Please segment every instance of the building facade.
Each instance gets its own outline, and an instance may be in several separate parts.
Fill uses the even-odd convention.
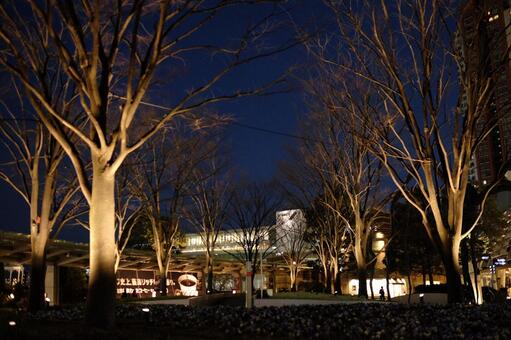
[[[491,132],[479,145],[471,164],[471,178],[474,184],[483,186],[491,183],[496,179],[500,169],[509,160],[511,153],[511,26],[511,0],[468,0],[462,9],[461,14],[460,27],[457,38],[457,46],[462,58],[460,67],[469,74],[484,74],[492,78],[490,101],[484,116],[476,125],[480,132],[489,125],[496,125]],[[466,101],[466,96],[462,93],[462,111]]]

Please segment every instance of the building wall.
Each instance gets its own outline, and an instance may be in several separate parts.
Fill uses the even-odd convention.
[[[495,180],[501,166],[511,156],[511,60],[508,53],[511,42],[511,29],[510,25],[511,19],[511,0],[470,0],[463,9],[460,24],[462,30],[458,34],[458,47],[462,53],[463,59],[461,67],[475,72],[484,67],[493,80],[493,92],[489,107],[484,118],[478,122],[477,126],[480,132],[487,125],[498,121],[497,126],[479,146],[472,162],[471,178],[476,184],[485,185]]]

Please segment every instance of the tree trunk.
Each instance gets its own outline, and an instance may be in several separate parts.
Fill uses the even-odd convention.
[[[113,174],[106,173],[104,169],[109,167],[98,160],[99,157],[93,157],[93,167],[92,190],[89,221],[90,227],[90,272],[88,289],[87,308],[87,322],[90,326],[107,329],[111,328],[114,324],[115,291],[116,285],[116,279],[114,271],[115,263],[115,211],[114,190],[115,179]]]
[[[370,271],[370,285],[371,299],[374,300],[374,292],[373,285],[374,271],[374,267],[373,265]]]
[[[469,288],[468,291],[473,295],[473,289],[470,276],[469,265],[469,261],[468,246],[466,241],[466,237],[465,239],[461,241],[460,250],[461,256],[462,270],[464,285]],[[467,296],[466,298],[470,299],[470,301],[475,301],[475,296]]]
[[[290,291],[297,291],[297,283],[296,285],[297,276],[298,272],[296,266],[292,265],[290,268]]]
[[[335,288],[337,293],[341,295],[342,295],[341,274],[341,272],[339,271],[336,272],[336,277],[335,284],[336,288]]]
[[[357,272],[358,272],[358,279],[359,283],[358,296],[361,297],[368,298],[367,287],[367,272],[365,264],[362,266],[359,264]]]
[[[331,269],[329,265],[325,275],[325,293],[328,293],[333,294],[332,286],[331,285],[332,280]]]
[[[482,297],[480,293],[480,289],[478,281],[478,265],[473,238],[471,235],[470,240],[470,257],[473,268],[474,286],[475,296],[475,300],[477,304],[481,304],[483,301],[482,302]]]
[[[442,258],[446,274],[448,295],[448,303],[459,303],[463,302],[463,288],[460,275],[459,266],[457,262],[458,256],[453,256],[453,254],[446,253]]]
[[[422,274],[423,284],[425,287],[426,283],[426,272],[424,264],[422,264],[421,268]]]
[[[46,301],[45,300],[45,286],[46,264],[46,242],[42,243],[40,240],[36,240],[35,245],[32,249],[31,256],[31,271],[30,269],[31,276],[30,287],[29,306],[30,312],[34,313],[45,308]]]
[[[55,187],[55,172],[46,175],[40,207],[38,212],[39,204],[38,190],[33,189],[31,197],[31,229],[31,279],[29,297],[29,308],[32,313],[42,309],[46,306],[45,295],[46,259],[46,250],[49,234],[51,228],[50,223],[50,216],[53,206]],[[39,174],[33,174],[33,181],[32,186],[39,185]]]
[[[408,304],[412,303],[411,302],[412,287],[411,276],[410,272],[407,273],[408,287]]]
[[[213,268],[212,257],[209,255],[207,255],[207,293],[212,293],[213,291]]]
[[[356,229],[355,236],[355,242],[354,253],[357,266],[358,277],[359,283],[359,287],[358,296],[368,298],[367,289],[367,267],[366,258],[367,236],[367,232],[368,232],[363,224],[360,220],[360,218],[356,218],[355,229]]]
[[[432,270],[431,261],[429,257],[426,257],[427,265],[428,277],[430,285],[434,285],[434,280]]]
[[[385,270],[386,276],[386,281],[387,299],[389,301],[391,301],[390,286],[390,280],[388,268],[386,266]]]
[[[163,296],[167,296],[167,273],[165,269],[159,272],[160,282],[160,295]]]
[[[327,264],[322,263],[323,274],[323,278],[324,292],[327,293],[329,289],[329,280],[330,272]]]

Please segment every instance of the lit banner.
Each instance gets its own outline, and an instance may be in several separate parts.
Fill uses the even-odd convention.
[[[160,284],[158,276],[154,271],[120,270],[117,273],[117,293],[118,297],[155,297],[160,288]],[[171,272],[167,274],[167,295],[174,296],[197,296],[201,288],[201,283],[196,273],[183,273]]]

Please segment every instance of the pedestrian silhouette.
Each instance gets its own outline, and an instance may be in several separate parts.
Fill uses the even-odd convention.
[[[385,293],[383,287],[384,286],[382,286],[379,291],[380,296],[380,300],[383,301],[385,300]]]

